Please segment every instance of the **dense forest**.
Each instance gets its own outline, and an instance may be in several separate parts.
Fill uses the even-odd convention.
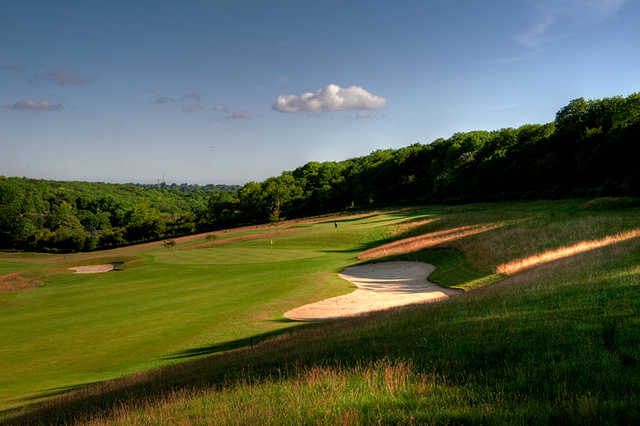
[[[428,144],[416,144],[400,149],[378,150],[368,155],[338,162],[312,162],[261,182],[250,182],[241,187],[173,185],[124,185],[78,182],[58,182],[13,178],[0,178],[0,247],[45,250],[88,250],[168,237],[241,224],[258,223],[341,210],[410,203],[480,201],[527,198],[549,198],[614,195],[637,195],[640,191],[640,168],[637,157],[640,140],[640,92],[625,98],[615,97],[598,100],[575,99],[557,113],[555,121],[547,124],[532,124],[492,131],[475,131],[454,134],[449,139],[438,139]]]
[[[125,244],[165,238],[196,232],[196,212],[201,212],[206,208],[208,201],[215,193],[236,192],[241,186],[229,185],[209,185],[203,186],[183,184],[116,184],[89,182],[64,182],[0,176],[0,247],[37,250],[70,251],[117,247]]]

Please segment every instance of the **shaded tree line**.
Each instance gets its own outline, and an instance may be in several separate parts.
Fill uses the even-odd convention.
[[[115,184],[84,182],[66,182],[7,177],[0,177],[0,248],[52,251],[73,251],[115,247],[133,243],[172,237],[194,233],[197,228],[196,212],[203,210],[212,194],[224,191],[235,191],[237,187],[227,186],[168,185],[164,184],[152,185]]]
[[[337,162],[310,162],[296,169],[260,182],[250,182],[239,188],[184,189],[127,187],[127,191],[141,191],[129,198],[125,207],[109,197],[96,198],[97,189],[87,187],[86,196],[69,199],[57,196],[52,199],[19,188],[6,188],[11,179],[0,179],[0,241],[6,247],[89,249],[97,247],[114,247],[121,244],[245,224],[258,223],[344,210],[392,205],[442,202],[446,203],[534,198],[552,198],[615,195],[637,195],[640,191],[640,168],[637,157],[640,140],[640,93],[625,97],[615,97],[596,100],[575,99],[558,111],[553,122],[545,124],[528,124],[517,128],[459,133],[424,144],[417,143],[400,149],[377,150],[368,155]],[[178,195],[174,200],[166,194]]]

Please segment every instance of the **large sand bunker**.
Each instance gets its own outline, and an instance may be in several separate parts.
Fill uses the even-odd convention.
[[[94,265],[80,266],[70,267],[69,269],[74,271],[74,273],[79,274],[88,274],[109,272],[111,271],[118,270],[119,267],[122,266],[123,262],[113,262],[113,263]]]
[[[434,302],[444,300],[463,291],[454,289],[444,288],[427,280],[428,275],[436,268],[432,265],[420,262],[394,261],[388,262],[360,265],[346,268],[339,276],[355,284],[358,288],[350,294],[334,297],[293,309],[283,314],[286,318],[303,321],[333,319],[355,316],[370,312],[419,303]]]

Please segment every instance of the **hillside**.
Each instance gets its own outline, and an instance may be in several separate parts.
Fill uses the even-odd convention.
[[[6,254],[1,264],[5,273],[26,268],[45,284],[35,290],[0,294],[5,335],[1,341],[14,343],[3,348],[4,371],[23,371],[4,387],[6,424],[93,422],[97,424],[352,423],[518,423],[631,424],[640,421],[637,402],[640,397],[640,289],[638,224],[640,212],[632,200],[610,198],[425,207],[287,224],[283,228],[245,229],[178,243],[175,248],[164,248],[159,244],[57,258]],[[409,254],[396,253],[391,259],[422,260],[438,267],[428,278],[441,285],[465,289],[467,293],[434,305],[422,305],[324,324],[299,324],[280,317],[287,309],[351,290],[333,273],[358,262],[358,254],[392,242]],[[125,260],[124,272],[81,277],[67,272],[66,266],[104,262],[108,260]],[[163,365],[171,365],[109,381],[100,380]],[[42,335],[47,324],[47,340],[28,337]],[[54,346],[65,348],[55,356]],[[503,267],[518,264],[525,269]]]

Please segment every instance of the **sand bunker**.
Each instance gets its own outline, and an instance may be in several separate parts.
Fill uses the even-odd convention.
[[[345,269],[339,276],[355,284],[358,288],[350,294],[334,297],[293,309],[283,314],[286,318],[303,321],[333,319],[355,316],[370,312],[403,306],[411,304],[433,302],[444,300],[456,294],[462,293],[461,290],[445,288],[428,281],[427,276],[436,268],[432,265],[419,262],[397,261],[353,266]]]
[[[81,266],[77,266],[68,268],[68,269],[73,270],[77,274],[86,274],[101,273],[113,271],[118,269],[124,262],[114,262],[114,263],[94,265]]]

